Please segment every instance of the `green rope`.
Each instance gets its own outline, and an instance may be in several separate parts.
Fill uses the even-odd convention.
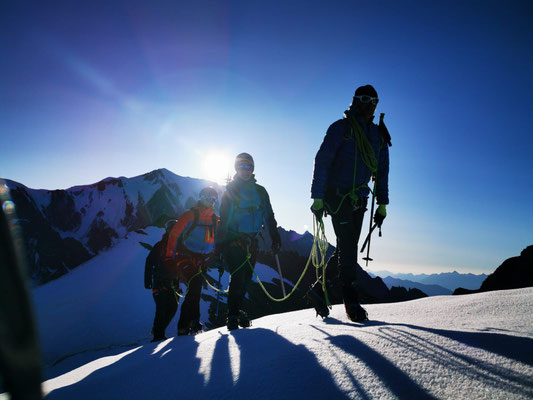
[[[375,176],[378,166],[378,162],[373,149],[363,130],[353,115],[349,115],[347,118],[350,123],[355,137],[356,145],[356,152],[359,147],[363,162],[364,162],[374,176]],[[355,176],[354,178],[354,186],[355,184]]]
[[[362,184],[357,187],[355,181],[356,177],[358,153],[360,153],[363,161],[370,171],[373,177],[375,177],[377,173],[378,163],[373,149],[364,132],[354,116],[345,116],[351,126],[350,130],[354,138],[355,149],[354,164],[352,187],[350,191],[343,195],[336,210],[333,210],[331,206],[326,202],[323,202],[329,210],[329,215],[334,215],[338,213],[347,197],[350,197],[353,206],[355,206],[359,198],[357,192],[361,189],[369,186],[366,184]]]
[[[265,287],[263,283],[258,276],[253,266],[250,261],[251,255],[249,251],[245,259],[230,275],[231,276],[248,264],[252,270],[253,275],[256,277],[258,283],[268,298],[274,301],[279,302],[287,300],[296,290],[303,279],[311,263],[316,268],[317,278],[320,274],[323,277],[321,282],[325,296],[327,305],[331,308],[325,284],[326,254],[329,244],[325,235],[325,230],[323,220],[318,220],[314,216],[313,231],[314,241],[306,264],[302,273],[290,293],[281,298],[276,298],[271,295]],[[228,293],[230,289],[222,290],[217,288],[210,283],[207,277],[203,272],[201,268],[200,271],[191,278],[189,282],[200,273],[210,288],[218,292],[224,293]]]
[[[210,287],[214,290],[221,293],[228,293],[229,291],[229,285],[227,289],[223,290],[222,290],[211,285],[207,278],[203,273],[203,271],[199,271],[201,272],[204,279],[208,285]],[[246,265],[247,261],[248,263],[252,255],[248,252],[247,256],[243,263],[232,272],[230,273],[230,277]]]
[[[281,298],[275,298],[270,294],[256,273],[252,265],[249,261],[249,259],[246,260],[251,268],[256,278],[258,283],[267,297],[273,301],[278,302],[286,301],[296,290],[306,273],[311,263],[315,266],[317,273],[320,268],[322,269],[322,274],[325,278],[325,260],[328,244],[325,234],[324,224],[322,220],[318,221],[315,216],[313,227],[314,235],[314,239],[310,255],[302,273],[298,280],[290,292],[285,296]],[[324,277],[323,286],[328,307],[331,307],[325,288],[325,279]]]

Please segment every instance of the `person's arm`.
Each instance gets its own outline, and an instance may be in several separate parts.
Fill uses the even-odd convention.
[[[328,175],[328,171],[332,165],[338,150],[344,140],[343,135],[344,130],[346,130],[346,122],[343,120],[339,120],[329,127],[322,143],[315,157],[313,177],[311,189],[311,197],[314,199],[322,199],[324,198]]]
[[[267,191],[263,187],[259,186],[260,194],[263,199],[264,208],[265,214],[265,224],[271,238],[272,244],[272,249],[274,253],[278,253],[281,247],[281,239],[277,227],[277,222],[275,218],[271,203]]]
[[[166,259],[170,259],[174,258],[178,239],[185,229],[190,223],[194,221],[194,211],[188,210],[181,216],[173,227],[169,234],[165,255]]]
[[[389,204],[389,191],[388,186],[389,164],[389,150],[388,145],[384,143],[379,153],[378,168],[376,182],[376,190],[377,204],[381,205],[385,205]]]
[[[220,214],[215,237],[215,253],[220,253],[223,247],[227,240],[226,234],[229,221],[231,210],[231,205],[232,201],[231,196],[227,190],[226,190],[222,196],[221,203],[219,210]]]
[[[154,256],[154,250],[157,245],[157,243],[150,251],[146,259],[145,264],[144,281],[144,285],[146,289],[152,289],[152,278],[153,274]]]

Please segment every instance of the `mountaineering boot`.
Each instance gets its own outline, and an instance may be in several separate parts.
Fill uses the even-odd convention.
[[[368,321],[368,315],[366,310],[358,303],[352,303],[350,304],[345,304],[345,307],[346,313],[349,319],[354,322],[359,322]]]
[[[157,342],[162,341],[167,339],[167,337],[163,335],[163,336],[154,337],[151,341],[153,344],[153,342]]]
[[[227,320],[227,328],[229,331],[238,329],[239,327],[239,320],[238,322],[239,317],[234,315],[228,315]]]
[[[323,318],[326,318],[329,314],[329,310],[327,306],[323,290],[320,281],[316,281],[311,287],[306,294],[306,297],[308,304],[315,308],[318,317],[319,315]]]
[[[247,328],[251,326],[251,322],[247,315],[247,314],[243,311],[241,309],[240,314],[238,317],[238,325],[243,328]]]
[[[189,322],[190,330],[190,334],[194,335],[202,331],[203,329],[203,325],[198,321],[200,320],[193,320]]]

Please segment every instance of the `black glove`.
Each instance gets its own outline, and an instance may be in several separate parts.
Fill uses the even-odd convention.
[[[279,253],[281,248],[281,242],[278,240],[274,241],[273,240],[271,247],[272,253],[275,255]]]
[[[377,225],[380,229],[382,225],[384,220],[385,219],[387,214],[385,205],[379,205],[377,210],[375,213],[374,217],[374,221]]]
[[[313,203],[311,207],[311,210],[316,217],[319,222],[321,220],[324,213],[324,204],[323,199],[314,199]]]
[[[150,281],[149,283],[145,282],[145,289],[152,289],[152,284]]]

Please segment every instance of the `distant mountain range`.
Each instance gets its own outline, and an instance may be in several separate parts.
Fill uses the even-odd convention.
[[[420,290],[425,293],[429,296],[446,295],[451,295],[452,291],[446,288],[439,285],[429,285],[411,281],[407,280],[399,279],[388,276],[382,279],[383,281],[389,289],[396,286],[404,287],[407,289],[416,289]]]
[[[396,282],[395,286],[398,282],[393,279],[404,281],[400,286],[418,288],[429,295],[446,294],[451,294],[457,288],[462,287],[468,289],[475,289],[479,288],[482,282],[487,278],[487,274],[473,274],[469,273],[465,274],[454,271],[449,273],[429,274],[395,273],[385,270],[372,272],[375,276],[379,276],[383,279],[390,277],[389,282]],[[426,290],[416,284],[430,285],[425,286]],[[448,290],[448,293],[440,293],[444,289]]]

